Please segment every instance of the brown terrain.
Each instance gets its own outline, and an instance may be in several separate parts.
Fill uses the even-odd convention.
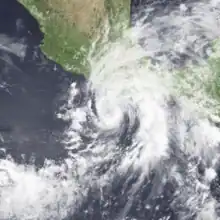
[[[103,21],[104,22],[107,18],[107,13],[106,12],[105,1],[103,0],[53,0],[48,0],[48,5],[52,8],[58,12],[69,22],[75,25],[79,31],[84,33],[89,37],[93,36],[97,29]]]

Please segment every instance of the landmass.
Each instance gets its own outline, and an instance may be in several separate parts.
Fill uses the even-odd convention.
[[[88,52],[92,42],[100,35],[106,22],[110,25],[113,36],[119,32],[113,29],[118,26],[116,24],[121,24],[129,26],[130,22],[130,7],[131,3],[130,0],[64,0],[19,0],[31,13],[38,21],[44,34],[44,40],[41,46],[43,52],[50,58],[61,65],[67,70],[73,72],[81,73],[88,76],[90,72],[90,68],[87,59]],[[184,87],[184,85],[188,86],[187,77],[191,79],[191,75],[195,77],[194,81],[200,80],[200,76],[211,75],[207,72],[211,71],[214,76],[211,81],[206,81],[203,76],[203,82],[199,84],[204,87],[203,91],[207,91],[210,96],[217,100],[217,104],[216,108],[219,112],[220,90],[220,70],[219,39],[213,45],[214,50],[217,51],[215,56],[208,59],[208,65],[205,67],[201,67],[194,65],[190,68],[177,70],[177,82],[176,84],[181,93],[191,97],[192,91]],[[200,92],[201,88],[194,87],[195,91]],[[183,83],[183,77],[186,83]],[[202,93],[200,98],[203,99]],[[182,83],[178,83],[180,79]]]
[[[63,66],[68,71],[83,73],[88,75],[89,71],[89,65],[86,58],[91,44],[95,38],[99,35],[103,27],[106,22],[113,26],[117,22],[129,25],[130,15],[130,0],[116,0],[118,1],[110,0],[61,0],[19,0],[31,13],[38,21],[45,36],[41,48],[47,56]]]

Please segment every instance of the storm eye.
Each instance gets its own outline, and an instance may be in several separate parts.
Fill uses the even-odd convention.
[[[200,161],[197,167],[198,173],[203,176],[205,175],[205,167],[204,163],[203,163]]]
[[[127,113],[124,114],[124,117],[123,122],[121,128],[120,136],[119,140],[119,144],[125,146],[130,146],[132,144],[132,140],[133,138],[140,126],[140,120],[137,115],[137,113],[138,112],[134,111],[132,116],[128,116],[130,115]]]

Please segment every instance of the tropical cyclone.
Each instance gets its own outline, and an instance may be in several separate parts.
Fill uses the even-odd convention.
[[[164,89],[166,81],[160,80],[152,69],[144,69],[132,63],[137,56],[141,56],[139,48],[124,48],[123,41],[113,46],[112,52],[103,55],[97,63],[88,82],[83,75],[74,75],[65,71],[57,64],[45,57],[38,46],[42,40],[42,34],[36,21],[17,1],[4,0],[0,5],[0,9],[5,19],[11,21],[7,26],[3,26],[2,35],[4,45],[1,49],[0,90],[0,157],[0,218],[4,220],[50,220],[85,220],[89,219],[100,220],[141,220],[145,219],[156,220],[185,220],[218,219],[219,201],[219,144],[220,140],[219,129],[208,122],[189,117],[176,98],[171,98],[168,90]],[[25,47],[11,47],[17,43]],[[16,53],[12,53],[11,48],[16,48]],[[126,68],[121,68],[121,64],[127,64]],[[7,9],[9,13],[3,13]]]

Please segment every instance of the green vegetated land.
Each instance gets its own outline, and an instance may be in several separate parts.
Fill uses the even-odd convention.
[[[32,14],[39,22],[42,30],[45,35],[44,41],[41,47],[48,57],[60,64],[66,69],[70,71],[87,74],[89,73],[89,67],[86,59],[88,51],[92,41],[95,39],[102,29],[105,21],[107,21],[113,26],[117,22],[119,23],[123,21],[123,23],[129,24],[130,14],[130,0],[56,0],[19,0]],[[114,29],[112,28],[113,35]]]
[[[89,65],[86,58],[92,41],[102,32],[104,22],[107,20],[111,27],[110,36],[114,39],[119,33],[118,23],[126,27],[130,22],[130,0],[19,0],[32,14],[39,22],[42,30],[45,35],[44,41],[41,47],[44,52],[52,59],[63,66],[67,70],[88,75],[89,73]],[[205,82],[205,77],[201,79],[197,76],[197,70],[201,72],[203,68],[194,66],[190,69],[183,69],[178,74],[177,80],[181,80],[188,75],[194,74],[195,81],[202,80],[203,86],[211,96],[220,103],[220,51],[218,52],[220,45],[220,41],[213,42],[213,46],[217,51],[218,55],[209,59],[208,62],[210,66],[207,71],[211,71],[214,76],[214,81],[212,78],[212,82]],[[183,92],[189,92],[189,97],[193,91],[189,91],[182,86]]]

